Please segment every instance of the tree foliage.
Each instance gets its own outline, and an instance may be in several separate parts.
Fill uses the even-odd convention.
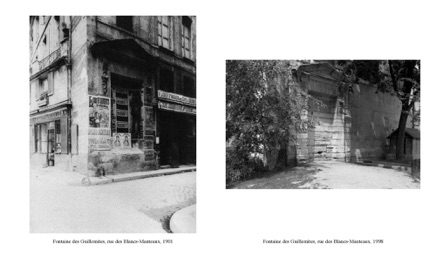
[[[226,61],[226,140],[232,144],[232,153],[227,153],[227,157],[237,154],[238,159],[237,164],[245,163],[249,167],[249,155],[255,153],[263,153],[282,146],[298,132],[314,125],[316,121],[305,114],[309,107],[307,103],[309,96],[292,78],[292,67],[288,61],[234,61]],[[227,167],[228,174],[232,172],[232,168]],[[235,174],[240,178],[240,168]],[[242,177],[248,177],[249,170]],[[229,162],[236,161],[234,156]]]

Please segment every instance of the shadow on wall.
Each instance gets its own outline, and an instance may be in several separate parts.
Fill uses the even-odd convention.
[[[401,102],[395,97],[388,94],[376,94],[376,88],[371,86],[362,84],[358,93],[357,89],[354,94],[350,94],[350,110],[351,114],[350,141],[350,160],[361,161],[363,158],[368,159],[385,159],[387,144],[386,138],[392,129],[396,128],[398,124],[398,116],[401,110]]]

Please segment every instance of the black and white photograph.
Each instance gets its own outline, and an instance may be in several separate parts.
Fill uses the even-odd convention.
[[[30,230],[34,233],[195,233],[196,223],[196,16],[45,16],[30,16]]]
[[[420,75],[421,67],[420,60],[235,60],[227,60],[226,66],[226,188],[277,189],[420,189]]]
[[[81,263],[283,263],[322,264],[434,263],[436,178],[432,168],[435,146],[432,102],[436,97],[436,41],[434,30],[436,19],[431,1],[390,1],[370,0],[252,1],[222,0],[217,2],[189,0],[143,1],[71,1],[37,0],[6,2],[2,11],[1,65],[3,96],[1,106],[3,149],[1,172],[1,246],[0,263],[76,264]]]

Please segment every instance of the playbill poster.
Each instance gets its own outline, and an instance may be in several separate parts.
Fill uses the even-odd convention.
[[[110,124],[110,98],[101,96],[89,96],[89,123],[88,136],[89,146],[90,152],[97,151],[110,150],[112,145],[111,131]]]

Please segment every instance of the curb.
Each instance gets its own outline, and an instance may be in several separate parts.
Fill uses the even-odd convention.
[[[189,167],[187,168],[182,168],[162,170],[142,172],[137,172],[125,174],[111,175],[99,177],[86,177],[82,178],[80,182],[69,182],[68,185],[79,185],[84,186],[99,185],[127,181],[142,179],[147,178],[163,176],[176,174],[196,171],[196,167]]]
[[[395,165],[390,165],[379,163],[367,163],[353,162],[354,164],[366,166],[371,166],[384,168],[389,169],[393,169],[397,170],[411,173],[411,167],[407,166]]]
[[[170,220],[170,230],[174,233],[196,233],[196,204],[189,206],[182,209],[173,214]]]

